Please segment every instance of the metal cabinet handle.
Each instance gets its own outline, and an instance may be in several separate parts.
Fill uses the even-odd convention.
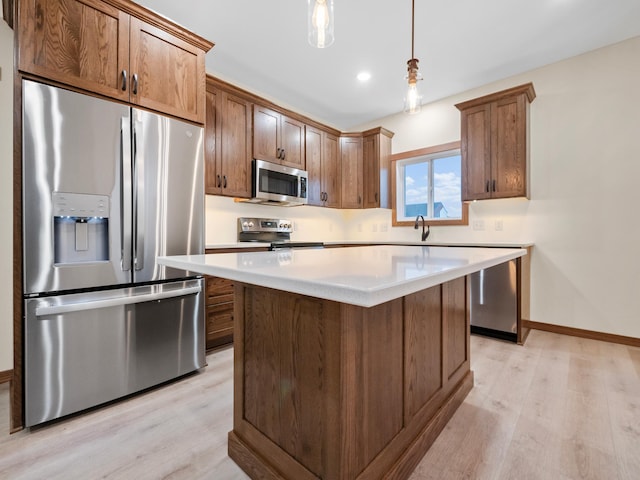
[[[124,70],[122,72],[122,82],[121,87],[122,91],[126,91],[127,85],[127,72],[128,71]]]
[[[135,73],[132,77],[132,85],[133,83],[132,89],[132,93],[135,95],[137,95],[138,91],[138,75],[136,74]]]
[[[221,177],[218,173],[217,178],[217,188],[220,188],[221,186]]]
[[[276,158],[280,159],[281,157],[281,148],[278,147],[276,151]]]
[[[281,149],[281,159],[284,160],[286,156],[286,153],[284,149]]]
[[[492,191],[495,192],[496,192],[496,182],[495,178],[492,182]]]
[[[378,202],[378,198],[379,196],[377,192],[374,195],[374,201],[377,202]]]
[[[361,204],[361,197],[359,194],[358,199],[358,204]]]
[[[491,181],[487,180],[486,183],[485,191],[488,193],[489,192],[489,188],[490,182]]]
[[[223,177],[223,188],[227,188],[227,177],[225,174]]]

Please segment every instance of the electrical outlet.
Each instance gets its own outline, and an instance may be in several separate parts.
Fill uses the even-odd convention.
[[[375,231],[376,233],[378,229],[377,227],[377,223],[376,225],[375,223],[371,225],[371,231],[375,233]]]
[[[358,232],[362,232],[363,230],[362,224],[360,223],[358,223],[357,226],[357,230]]]
[[[495,220],[495,230],[498,231],[503,231],[503,220],[501,219],[497,219],[499,220]]]
[[[484,225],[484,220],[474,220],[472,226],[473,224],[473,230],[480,231],[484,230],[485,226]]]
[[[388,225],[385,223],[381,223],[380,226],[380,232],[387,232],[388,230]]]

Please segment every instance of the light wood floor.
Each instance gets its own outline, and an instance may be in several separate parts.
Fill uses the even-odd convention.
[[[640,349],[536,331],[532,331],[524,347],[476,336],[472,337],[472,368],[475,372],[475,387],[412,475],[411,480],[434,479],[607,479],[640,479]],[[210,354],[205,371],[164,387],[88,413],[10,436],[8,432],[8,387],[0,384],[0,479],[206,479],[219,480],[248,478],[226,455],[227,432],[232,428],[232,348]]]

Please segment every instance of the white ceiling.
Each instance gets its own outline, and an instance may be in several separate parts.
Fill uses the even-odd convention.
[[[206,57],[207,72],[342,130],[348,130],[363,123],[401,111],[405,87],[406,62],[411,56],[411,0],[335,0],[335,43],[327,49],[315,49],[307,43],[307,4],[305,0],[136,0],[141,4],[175,21],[216,44]],[[415,55],[424,78],[420,85],[425,103],[632,37],[640,34],[640,0],[415,0]],[[365,86],[357,81],[356,74],[363,70],[369,71],[373,77]]]

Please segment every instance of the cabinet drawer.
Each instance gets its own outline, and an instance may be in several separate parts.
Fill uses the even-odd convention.
[[[218,277],[206,277],[206,286],[207,298],[220,296],[225,295],[233,295],[233,282],[230,280]]]
[[[207,314],[207,337],[213,336],[217,337],[224,332],[233,333],[233,311],[228,311],[226,312],[217,313],[209,312]]]

